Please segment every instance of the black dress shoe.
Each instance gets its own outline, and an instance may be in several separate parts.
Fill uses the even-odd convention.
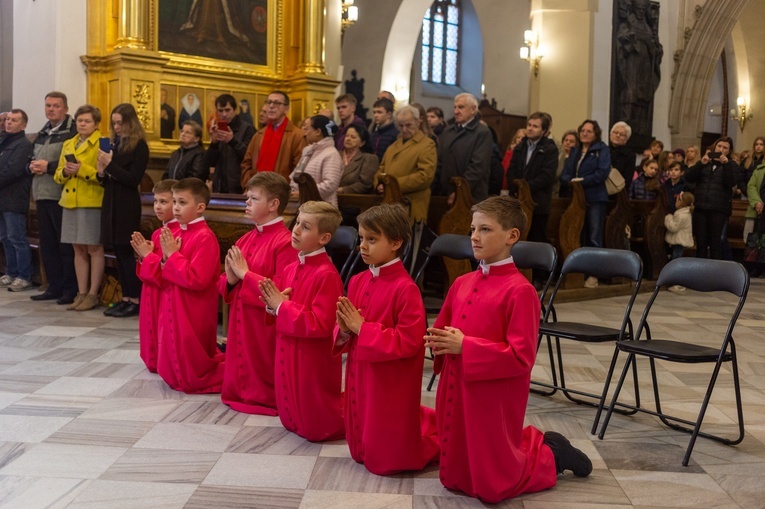
[[[127,305],[120,309],[116,309],[111,315],[113,317],[128,317],[137,316],[139,313],[140,305],[131,302],[127,302]]]
[[[56,303],[59,305],[65,305],[72,304],[74,301],[76,296],[74,295],[65,295],[57,299]]]
[[[551,449],[555,460],[556,470],[558,474],[562,473],[566,470],[571,470],[575,476],[582,477],[588,477],[592,471],[592,464],[590,459],[580,450],[574,447],[567,438],[556,432],[547,431],[544,435],[543,443]]]
[[[115,316],[115,313],[122,310],[123,309],[130,303],[129,301],[125,301],[123,300],[117,304],[104,310],[103,314],[106,316]]]
[[[61,296],[50,293],[46,291],[47,292],[40,293],[30,296],[30,299],[34,301],[39,301],[56,300],[60,298],[61,298]]]

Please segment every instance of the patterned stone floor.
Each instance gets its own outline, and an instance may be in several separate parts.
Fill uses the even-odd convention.
[[[155,375],[146,372],[138,356],[136,319],[108,319],[98,311],[74,313],[54,304],[30,302],[30,292],[18,294],[0,293],[0,507],[7,508],[346,508],[463,508],[486,507],[477,501],[441,488],[436,469],[389,477],[374,476],[350,459],[344,441],[314,445],[282,430],[277,419],[231,412],[216,396],[189,396],[172,391]],[[551,398],[531,395],[526,421],[543,429],[561,431],[592,457],[595,469],[590,479],[561,476],[555,488],[506,502],[497,507],[537,509],[686,507],[765,508],[765,442],[765,280],[755,280],[736,332],[748,435],[740,446],[728,447],[699,438],[689,468],[680,466],[688,436],[663,428],[653,416],[614,417],[603,442],[588,434],[595,410],[571,404],[558,395]],[[668,300],[675,310],[663,309],[652,323],[654,336],[715,342],[727,322],[722,316],[731,299],[685,292]],[[666,407],[690,417],[698,407],[709,373],[708,367],[659,365]],[[612,345],[564,345],[570,384],[597,390],[611,359]],[[560,305],[560,317],[611,323],[618,321],[625,297]],[[708,428],[732,433],[735,415],[730,371],[724,369],[707,416]],[[533,376],[544,379],[548,372],[541,355]],[[641,365],[643,394],[650,395],[646,372]],[[432,406],[435,394],[423,391],[423,401]],[[637,309],[645,303],[648,295],[639,296]],[[431,370],[428,362],[423,387]]]

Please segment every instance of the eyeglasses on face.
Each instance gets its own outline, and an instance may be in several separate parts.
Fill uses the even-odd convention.
[[[265,103],[265,105],[270,106],[272,105],[277,106],[282,106],[286,104],[287,103],[279,101],[271,100],[267,100]]]

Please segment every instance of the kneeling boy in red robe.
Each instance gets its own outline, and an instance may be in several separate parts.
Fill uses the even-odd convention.
[[[299,251],[298,260],[285,268],[282,288],[286,289],[281,293],[271,279],[262,280],[259,286],[268,312],[276,315],[276,360],[275,364],[276,402],[280,419],[285,428],[311,441],[337,440],[345,436],[341,400],[342,364],[341,357],[331,355],[337,301],[343,294],[343,283],[324,246],[328,243],[342,221],[342,217],[337,208],[327,202],[309,201],[301,205],[292,233],[292,246]]]
[[[283,220],[282,214],[288,204],[290,187],[284,176],[274,172],[259,172],[247,182],[245,216],[255,222],[255,228],[240,238],[228,252],[225,261],[225,272],[218,281],[218,291],[230,308],[226,354],[227,358],[221,400],[235,410],[253,414],[277,416],[274,375],[276,332],[273,320],[268,318],[258,285],[265,278],[272,278],[280,285],[285,267],[294,261],[297,253],[291,244],[291,235]]]
[[[157,372],[171,388],[188,393],[213,393],[220,392],[223,377],[223,356],[217,348],[217,294],[215,286],[220,269],[219,246],[216,236],[206,223],[203,215],[210,198],[210,192],[204,182],[196,178],[185,178],[173,186],[173,211],[179,227],[175,234],[166,226],[162,229],[159,239],[164,261],[161,272],[162,285],[158,323],[159,350],[157,360]]]
[[[157,369],[158,335],[158,315],[160,307],[161,287],[161,270],[162,252],[159,239],[162,230],[166,225],[174,234],[178,228],[178,224],[173,215],[172,186],[179,181],[172,179],[168,179],[158,182],[154,187],[154,211],[158,219],[162,222],[162,226],[153,232],[151,241],[147,241],[140,232],[134,232],[130,243],[138,256],[136,267],[137,274],[143,283],[141,294],[141,306],[139,314],[139,349],[141,358],[150,372],[156,373]]]
[[[517,199],[506,197],[492,197],[474,206],[471,230],[471,239],[475,258],[481,262],[478,270],[457,279],[450,289],[439,316],[425,338],[425,346],[432,348],[436,358],[434,368],[440,375],[436,404],[439,436],[441,440],[440,479],[445,488],[459,490],[490,503],[555,486],[557,474],[570,469],[578,476],[588,476],[592,469],[591,461],[563,436],[553,432],[544,433],[531,426],[523,427],[532,370],[535,361],[540,314],[540,305],[535,289],[516,268],[510,252],[525,227],[526,218]]]
[[[361,256],[370,269],[351,279],[348,297],[339,299],[337,306],[337,321],[334,354],[348,353],[346,364],[345,414],[346,436],[352,457],[374,474],[383,475],[408,470],[418,470],[438,459],[438,442],[436,434],[434,410],[420,406],[424,357],[423,335],[426,330],[425,310],[418,287],[410,277],[399,256],[412,237],[408,212],[399,204],[372,207],[358,216]]]

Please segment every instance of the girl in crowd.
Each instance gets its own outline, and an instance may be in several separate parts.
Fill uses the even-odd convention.
[[[84,311],[92,309],[98,305],[99,300],[98,296],[104,271],[104,250],[101,240],[101,209],[104,192],[96,177],[99,146],[101,113],[99,109],[90,105],[84,105],[78,108],[74,116],[79,135],[64,142],[58,166],[53,179],[64,186],[59,204],[63,207],[61,242],[73,244],[75,259],[75,269],[78,286],[78,293],[68,310]]]
[[[426,110],[427,123],[431,129],[434,134],[439,137],[443,131],[446,127],[443,110],[438,107],[431,107]]]
[[[686,168],[690,168],[698,162],[700,158],[700,150],[698,146],[692,146],[687,147],[686,151],[685,162]]]
[[[140,231],[141,207],[139,187],[147,167],[149,156],[144,130],[133,106],[127,102],[114,107],[111,114],[111,149],[108,153],[99,149],[98,158],[98,179],[104,189],[104,197],[101,218],[101,239],[103,244],[111,246],[117,259],[118,273],[124,299],[116,306],[103,311],[106,316],[125,317],[138,315],[141,290],[141,283],[136,273],[136,262],[130,242],[134,231]]]
[[[655,159],[644,157],[642,161],[639,176],[632,181],[629,194],[631,199],[650,200],[654,200],[656,196],[655,189],[661,185],[657,176],[659,165]]]
[[[343,160],[335,147],[333,137],[338,129],[338,125],[326,117],[321,115],[310,117],[310,122],[304,124],[303,128],[308,145],[303,149],[301,158],[297,166],[290,175],[291,197],[296,199],[299,193],[297,183],[292,179],[303,172],[309,174],[315,181],[322,200],[329,202],[337,207],[337,192],[343,171]]]

